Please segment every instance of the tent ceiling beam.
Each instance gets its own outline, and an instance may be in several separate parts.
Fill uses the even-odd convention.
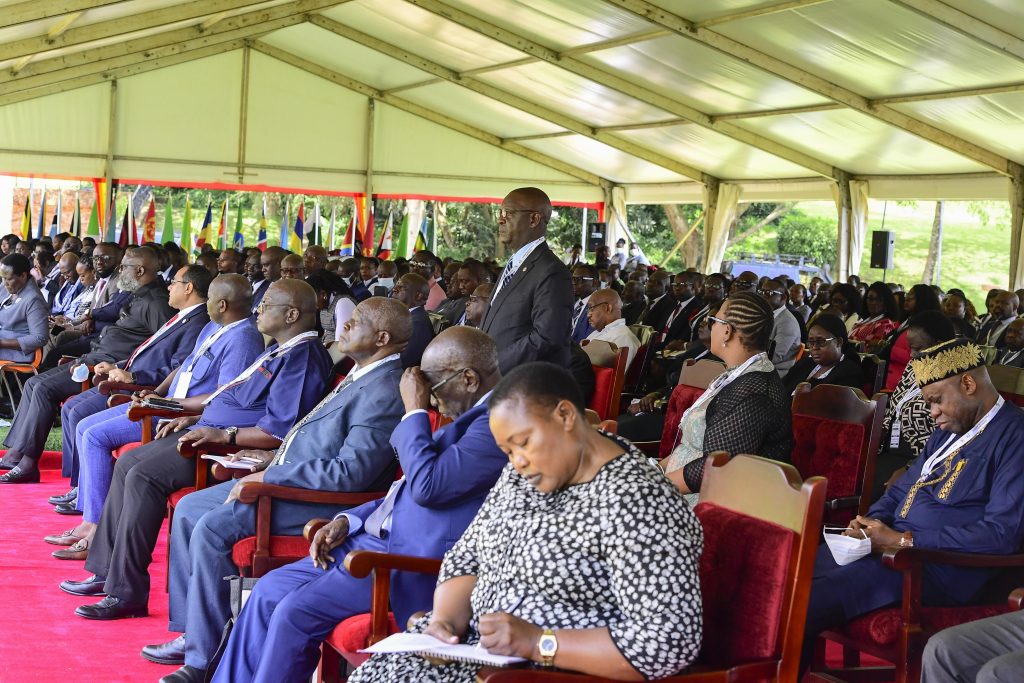
[[[187,51],[216,43],[262,35],[286,27],[305,22],[310,12],[338,4],[337,0],[298,0],[287,4],[235,16],[222,22],[210,31],[203,33],[193,26],[173,30],[137,39],[36,62],[22,74],[16,76],[6,72],[0,72],[0,93],[12,92],[50,84],[110,68],[117,68],[140,61]]]
[[[136,32],[149,30],[173,23],[198,19],[214,16],[222,12],[263,4],[266,0],[193,0],[193,1],[95,23],[71,29],[53,38],[46,34],[0,44],[0,60],[11,59],[56,49],[72,47]]]
[[[558,52],[483,19],[446,4],[440,0],[405,0],[410,3],[453,22],[527,54],[532,55],[600,85],[616,90],[624,94],[760,150],[791,162],[826,177],[837,177],[837,169],[828,163],[776,141],[728,122],[714,122],[709,115],[681,102],[633,82],[612,72],[603,70],[571,57],[561,57]]]
[[[118,4],[126,0],[26,0],[19,3],[5,6],[0,17],[0,28],[36,21],[42,20],[104,6]]]
[[[457,72],[438,63],[362,32],[327,17],[314,15],[310,18],[310,22],[337,35],[409,65],[496,101],[527,113],[578,134],[597,141],[630,155],[694,180],[702,180],[706,174],[699,169],[610,133],[598,130],[588,124],[475,78],[462,76]]]
[[[783,0],[783,1],[739,11],[703,21],[696,24],[702,27],[706,27],[755,17],[764,16],[794,9],[798,9],[830,1],[832,0]]]
[[[1011,34],[938,0],[889,0],[894,4],[904,7],[942,25],[948,29],[981,42],[1019,60],[1024,60],[1024,38]]]
[[[567,49],[558,53],[559,58],[570,57],[613,48],[630,45],[671,35],[671,32],[665,29],[653,29],[603,41],[599,41]],[[539,58],[527,57],[520,59],[498,63],[459,72],[460,77],[466,77],[519,67],[539,62]],[[401,86],[387,90],[392,93],[434,84],[441,80],[433,78],[419,82]]]
[[[751,64],[764,71],[908,132],[920,138],[945,148],[1005,175],[1009,174],[1010,160],[994,152],[887,106],[873,103],[866,97],[711,30],[703,28],[684,18],[664,10],[646,0],[602,0],[607,3],[628,11],[655,24],[669,29],[682,36]]]
[[[88,74],[42,87],[0,95],[0,106],[7,105],[69,91],[124,77],[131,76],[223,53],[243,47],[244,41],[240,39],[232,41],[210,45],[185,52],[173,54],[161,58],[142,61],[136,61],[129,65],[114,69],[104,70],[98,73]]]
[[[560,160],[511,141],[506,141],[497,136],[471,125],[404,99],[378,90],[373,87],[276,47],[258,41],[252,44],[252,48],[268,56],[348,89],[429,121],[549,167],[562,173],[575,177],[588,184],[603,187],[610,184],[608,180]]]

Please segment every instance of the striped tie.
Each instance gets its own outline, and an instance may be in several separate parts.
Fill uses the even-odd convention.
[[[500,283],[499,289],[504,288],[509,282],[512,278],[514,274],[513,262],[511,258],[505,268],[502,275]]]

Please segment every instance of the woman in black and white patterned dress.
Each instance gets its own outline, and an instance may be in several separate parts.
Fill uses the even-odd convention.
[[[499,446],[508,453],[511,461],[464,535],[444,558],[432,611],[414,627],[448,642],[479,643],[492,653],[525,657],[536,667],[545,663],[537,644],[549,628],[558,642],[552,666],[624,680],[664,677],[678,672],[694,661],[701,647],[702,614],[698,568],[703,543],[701,526],[679,492],[660,471],[626,442],[592,429],[586,422],[582,397],[565,369],[548,363],[532,363],[513,370],[490,396],[491,427]],[[374,655],[349,678],[352,683],[391,681],[472,683],[479,667],[468,663],[434,664],[418,655]]]

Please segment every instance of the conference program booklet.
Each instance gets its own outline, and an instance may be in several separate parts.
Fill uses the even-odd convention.
[[[383,654],[410,653],[428,657],[491,666],[504,667],[528,661],[520,657],[496,655],[479,646],[463,644],[448,644],[427,634],[402,632],[394,634],[359,652],[374,654]]]

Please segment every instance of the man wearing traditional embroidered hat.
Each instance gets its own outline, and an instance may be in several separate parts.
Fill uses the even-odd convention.
[[[930,549],[989,554],[1009,554],[1020,551],[1024,538],[1024,412],[1001,398],[990,380],[979,345],[957,338],[922,351],[911,363],[937,428],[913,465],[864,516],[856,517],[846,535],[870,539],[870,554],[843,566],[837,566],[827,546],[819,548],[810,598],[804,654],[805,667],[818,634],[868,612],[900,602],[902,594],[902,574],[882,565],[880,553],[884,547],[911,545]],[[967,604],[979,598],[995,570],[925,564],[923,598],[925,604]]]

